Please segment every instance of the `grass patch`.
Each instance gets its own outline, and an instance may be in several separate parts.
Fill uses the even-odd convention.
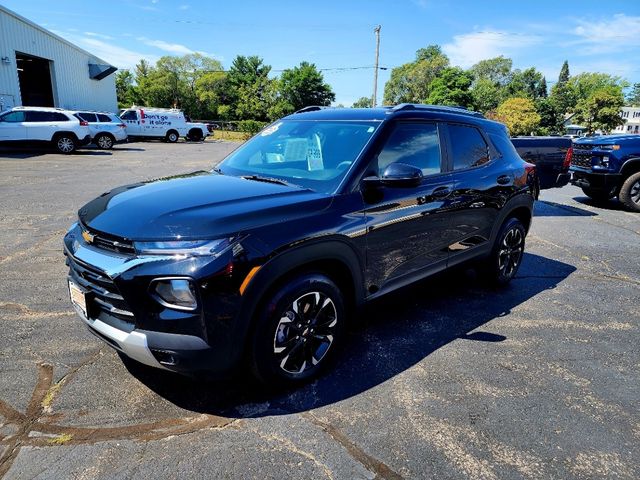
[[[230,141],[243,142],[247,140],[252,136],[250,133],[233,131],[218,130],[214,130],[209,138],[216,140],[226,140]]]
[[[73,435],[64,433],[58,436],[49,440],[48,443],[54,445],[63,445],[67,443],[72,440],[73,436]]]

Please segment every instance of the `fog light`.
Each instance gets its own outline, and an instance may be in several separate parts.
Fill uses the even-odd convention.
[[[155,282],[155,293],[159,296],[162,303],[169,307],[186,310],[194,310],[197,306],[197,302],[194,288],[191,281],[187,279],[162,279]]]

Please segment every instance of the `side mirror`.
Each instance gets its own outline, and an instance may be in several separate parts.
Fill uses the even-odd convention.
[[[391,187],[414,187],[420,185],[423,178],[422,170],[420,168],[410,165],[402,163],[393,163],[388,165],[381,177],[380,180],[383,185]]]

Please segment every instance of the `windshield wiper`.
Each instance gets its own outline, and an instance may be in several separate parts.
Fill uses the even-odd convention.
[[[254,175],[245,175],[240,177],[249,180],[259,181],[261,182],[272,183],[286,186],[290,186],[291,184],[283,180],[275,178],[270,177],[266,177],[253,174]]]

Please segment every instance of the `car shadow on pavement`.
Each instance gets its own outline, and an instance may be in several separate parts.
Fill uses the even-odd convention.
[[[458,340],[468,341],[499,342],[507,339],[497,331],[475,331],[489,322],[508,315],[511,310],[545,290],[552,289],[576,270],[574,266],[533,254],[526,254],[519,273],[510,286],[503,289],[488,288],[485,281],[472,270],[457,269],[410,286],[373,302],[363,310],[358,326],[352,327],[334,364],[316,381],[291,390],[266,389],[249,378],[249,374],[240,374],[228,380],[210,381],[198,381],[141,366],[132,362],[124,363],[130,372],[153,391],[176,405],[189,411],[219,415],[233,418],[254,417],[307,411],[344,400],[366,391],[390,379],[412,367],[443,346]],[[500,329],[499,321],[493,324],[491,329]]]
[[[574,197],[575,201],[581,204],[596,208],[601,209],[612,211],[629,211],[617,198],[609,199],[611,200],[600,201],[592,199],[588,197],[582,197]]]
[[[11,149],[0,149],[0,157],[16,159],[25,159],[43,156],[51,154],[62,155],[52,149],[23,149],[13,148]],[[68,155],[70,158],[78,156],[109,156],[113,154],[109,151],[100,150],[94,149],[80,149]]]
[[[546,217],[569,216],[597,216],[597,213],[576,207],[572,206],[544,200],[540,200],[534,203],[534,217]]]

